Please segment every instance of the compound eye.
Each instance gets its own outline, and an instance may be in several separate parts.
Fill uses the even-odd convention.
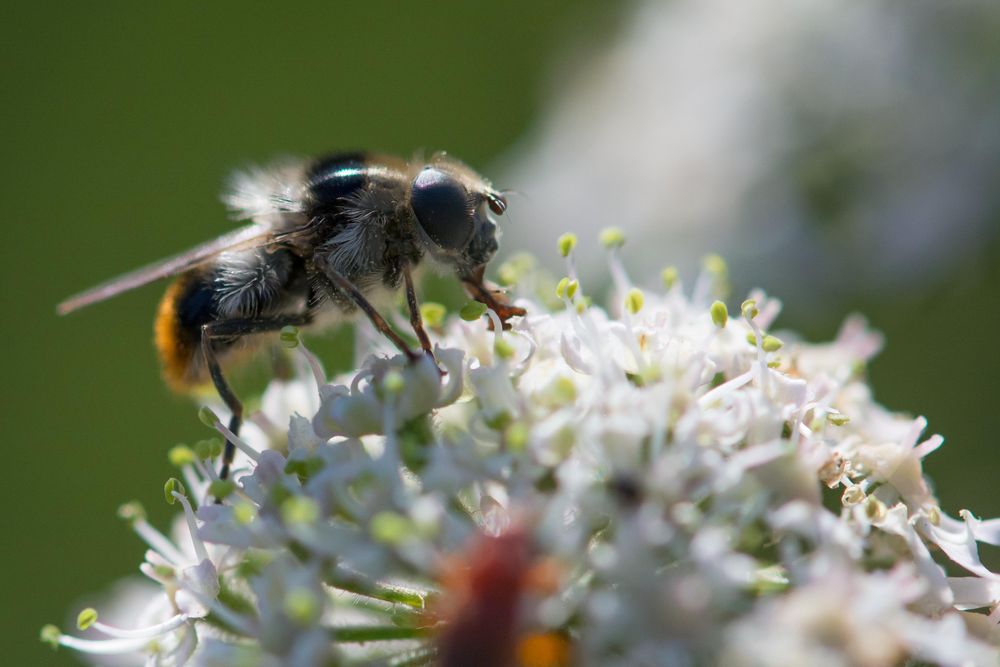
[[[411,205],[420,225],[435,244],[447,250],[463,250],[468,243],[474,230],[473,217],[468,194],[462,184],[450,175],[431,166],[422,170],[413,183]]]
[[[505,198],[501,195],[491,193],[486,196],[490,210],[497,215],[502,215],[505,211],[507,207],[507,203]]]

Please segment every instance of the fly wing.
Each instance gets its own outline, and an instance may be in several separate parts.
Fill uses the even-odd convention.
[[[57,306],[57,312],[62,315],[110,298],[160,279],[181,273],[205,263],[222,252],[265,246],[279,241],[270,225],[250,224],[179,254],[151,264],[125,274],[68,298]]]

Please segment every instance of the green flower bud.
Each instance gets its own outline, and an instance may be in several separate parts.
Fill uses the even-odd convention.
[[[398,544],[404,542],[412,535],[414,528],[412,521],[406,517],[390,511],[384,511],[376,514],[371,520],[370,529],[374,540],[387,544]]]
[[[725,279],[728,275],[728,267],[726,262],[719,254],[709,254],[703,258],[702,263],[703,268],[709,273],[720,278]]]
[[[728,320],[728,311],[726,305],[721,301],[717,300],[711,304],[710,311],[712,322],[718,327],[723,329],[726,325]]]
[[[202,406],[198,412],[198,417],[201,422],[207,426],[215,428],[217,423],[220,421],[215,413],[207,406]]]
[[[286,594],[283,606],[285,612],[291,620],[303,626],[308,626],[318,619],[322,611],[322,604],[313,590],[303,587],[291,588]]]
[[[77,628],[82,631],[87,629],[93,625],[98,619],[98,612],[93,608],[88,607],[84,609],[78,614],[77,621]]]
[[[577,243],[577,236],[572,233],[564,233],[558,239],[557,243],[559,251],[562,257],[567,257],[575,247]]]
[[[845,425],[850,422],[850,417],[841,413],[829,413],[827,416],[827,420],[832,424],[836,426],[841,426]]]
[[[783,342],[777,337],[770,335],[765,335],[763,339],[762,345],[764,352],[775,352],[783,347]]]
[[[575,401],[577,397],[577,392],[576,387],[572,380],[564,376],[559,376],[550,386],[546,392],[553,403],[558,405],[571,403]]]
[[[284,501],[281,505],[281,515],[286,524],[308,525],[314,522],[320,517],[320,509],[317,503],[310,498],[303,496],[291,496]]]
[[[527,444],[530,432],[527,425],[522,422],[513,422],[505,429],[505,436],[507,445],[512,452],[522,452]]]
[[[282,345],[289,349],[295,349],[299,344],[299,330],[294,326],[286,326],[281,329],[279,337]]]
[[[137,521],[145,520],[146,514],[143,506],[139,501],[133,500],[118,506],[117,515],[131,524]]]
[[[669,266],[664,268],[661,274],[661,277],[665,288],[669,290],[679,281],[679,273],[677,268],[673,266]]]
[[[599,237],[600,243],[606,248],[614,248],[621,247],[625,242],[625,237],[624,233],[620,228],[614,227],[609,227],[601,230]]]
[[[194,451],[198,459],[203,461],[211,459],[213,457],[211,443],[209,440],[201,440],[195,444]]]
[[[500,265],[497,271],[501,283],[508,286],[516,284],[525,276],[531,273],[535,267],[535,259],[530,254],[524,253],[518,253]]]
[[[629,313],[635,314],[642,310],[644,303],[644,294],[639,288],[631,288],[628,292],[625,299],[625,306]]]
[[[382,385],[385,391],[391,395],[397,395],[404,389],[405,383],[403,375],[398,370],[390,370],[383,375]]]
[[[41,642],[50,645],[53,650],[58,649],[62,634],[58,627],[52,624],[47,624],[41,628],[39,637]]]
[[[513,358],[515,350],[504,338],[497,338],[494,344],[494,353],[498,358],[508,360]]]
[[[426,302],[420,305],[420,312],[422,320],[431,328],[439,328],[443,325],[447,310],[443,304],[432,302]]]
[[[218,438],[211,438],[207,440],[210,450],[210,454],[212,458],[216,458],[222,455],[223,451],[224,443],[222,439]]]
[[[235,491],[236,487],[235,483],[230,480],[224,480],[218,479],[211,482],[209,486],[209,494],[216,499],[221,500],[227,497]]]
[[[162,564],[153,565],[153,572],[158,576],[164,579],[173,579],[176,575],[176,571],[171,566]]]
[[[243,525],[248,525],[253,521],[257,514],[256,508],[251,504],[247,502],[238,502],[233,507],[233,512],[235,520]]]
[[[775,352],[783,347],[783,342],[778,338],[774,336],[765,334],[762,341],[762,347],[765,352]],[[746,339],[749,344],[756,346],[757,344],[757,338],[752,332],[747,334]]]
[[[180,467],[193,463],[195,459],[195,453],[188,445],[179,444],[170,449],[168,453],[168,460],[173,466]]]
[[[186,491],[182,483],[176,478],[169,478],[164,486],[164,495],[167,503],[172,505],[176,503],[177,499],[173,494],[176,493],[186,497]]]
[[[475,321],[481,318],[487,310],[487,306],[477,301],[469,301],[460,309],[459,314],[462,319],[466,321]]]
[[[572,300],[576,293],[580,283],[576,280],[572,280],[568,277],[564,277],[558,282],[556,289],[556,294],[559,299],[567,298],[567,299]]]

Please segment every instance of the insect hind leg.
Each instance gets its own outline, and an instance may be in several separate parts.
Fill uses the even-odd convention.
[[[202,325],[201,348],[213,383],[220,397],[232,413],[228,427],[233,434],[238,436],[243,419],[243,406],[223,374],[214,345],[214,341],[277,331],[287,326],[303,326],[309,324],[312,319],[310,313],[292,315],[252,318],[243,318],[211,322]],[[235,444],[227,438],[225,445],[220,473],[220,478],[224,480],[228,478],[235,453]]]

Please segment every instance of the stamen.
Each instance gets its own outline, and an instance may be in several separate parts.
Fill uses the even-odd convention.
[[[135,629],[125,629],[106,624],[100,621],[96,621],[92,624],[93,628],[111,637],[125,639],[144,639],[149,640],[168,633],[182,626],[188,622],[188,616],[184,614],[178,614],[165,621],[148,627]]]
[[[180,567],[187,559],[170,540],[143,519],[135,521],[132,525],[133,530],[156,552],[166,560],[176,567]]]
[[[298,348],[308,364],[311,370],[315,382],[317,386],[317,391],[327,383],[325,372],[320,361],[301,341]]]
[[[192,542],[194,548],[199,562],[203,562],[209,559],[208,553],[204,544],[198,535],[198,528],[196,519],[192,508],[186,496],[176,491],[171,491],[172,496],[181,503],[184,509],[185,516]]]
[[[58,641],[59,644],[68,648],[85,653],[104,655],[119,655],[141,651],[146,648],[151,640],[145,638],[92,640],[84,639],[65,634],[61,634]]]
[[[249,445],[243,440],[230,431],[230,429],[220,421],[216,420],[215,427],[228,441],[232,443],[252,460],[256,463],[259,461],[260,453]]]

